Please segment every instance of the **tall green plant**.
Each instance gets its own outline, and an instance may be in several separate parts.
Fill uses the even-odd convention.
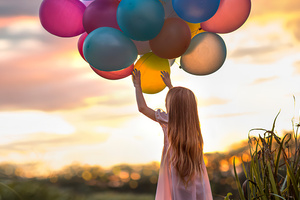
[[[248,170],[246,170],[244,161],[241,161],[246,179],[242,185],[236,172],[235,159],[233,161],[234,170],[237,186],[239,193],[240,199],[250,200],[254,199],[269,200],[300,200],[300,151],[298,138],[299,124],[293,121],[293,129],[291,132],[287,133],[281,138],[275,133],[275,124],[280,111],[276,116],[273,123],[272,129],[268,130],[260,128],[252,129],[249,132],[248,139],[251,161],[247,163],[248,165]],[[259,135],[259,137],[251,137],[249,133],[253,131],[263,131],[263,136]]]

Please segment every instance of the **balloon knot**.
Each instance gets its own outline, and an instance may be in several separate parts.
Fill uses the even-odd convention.
[[[179,66],[180,69],[183,69],[181,68],[183,67]]]

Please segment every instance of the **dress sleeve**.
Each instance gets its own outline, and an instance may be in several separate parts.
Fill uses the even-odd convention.
[[[155,115],[156,121],[160,123],[161,125],[165,124],[165,126],[168,122],[168,117],[167,113],[166,113],[163,111],[159,109],[156,111],[155,110]]]

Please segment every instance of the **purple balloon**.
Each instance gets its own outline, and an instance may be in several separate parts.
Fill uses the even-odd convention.
[[[57,36],[62,37],[73,37],[82,34],[84,30],[82,23],[82,19],[84,11],[85,11],[86,7],[83,3],[78,0],[44,0],[41,4],[39,12],[40,21],[43,27],[50,33]]]
[[[95,0],[87,7],[84,13],[83,18],[83,25],[86,32],[89,33],[98,28],[103,27],[111,27],[120,30],[119,26],[117,22],[116,14],[118,6],[120,1],[118,0]]]

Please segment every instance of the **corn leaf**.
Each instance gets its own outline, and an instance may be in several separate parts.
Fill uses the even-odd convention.
[[[241,186],[238,176],[236,170],[235,162],[235,158],[234,156],[233,161],[234,172],[235,176],[237,185],[240,197],[241,197],[241,200],[245,200],[245,199]]]
[[[271,183],[272,189],[275,194],[278,195],[278,192],[275,181],[271,167],[269,161],[267,164],[269,174],[269,178]],[[275,195],[275,200],[279,200],[280,199],[276,196]]]

